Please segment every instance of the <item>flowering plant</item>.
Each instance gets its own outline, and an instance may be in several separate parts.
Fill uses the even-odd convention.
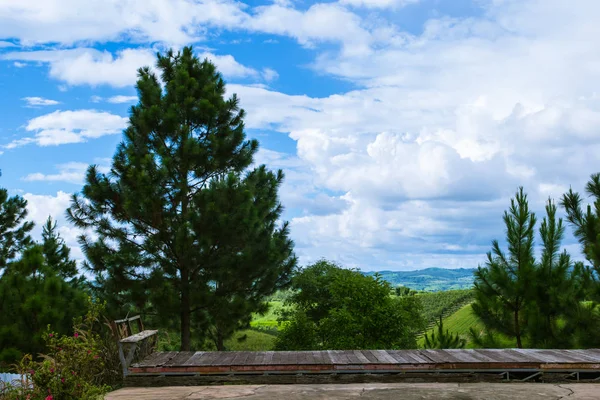
[[[101,356],[101,341],[99,335],[93,331],[94,324],[97,323],[103,305],[93,303],[90,299],[89,304],[89,310],[85,318],[78,318],[74,320],[74,334],[70,336],[59,336],[48,327],[45,337],[47,353],[41,355],[42,360],[38,362],[32,361],[31,355],[26,355],[17,367],[18,372],[28,383],[27,387],[15,385],[5,390],[4,397],[0,397],[12,400],[70,400],[74,399],[91,400],[102,398],[103,394],[110,390],[109,386],[101,384],[104,362]]]

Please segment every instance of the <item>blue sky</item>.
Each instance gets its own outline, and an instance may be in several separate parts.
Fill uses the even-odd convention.
[[[255,162],[284,170],[287,178],[280,195],[302,265],[323,257],[366,270],[403,270],[430,267],[475,267],[484,261],[492,239],[503,237],[502,214],[518,187],[523,184],[540,219],[547,197],[558,199],[570,185],[580,191],[591,173],[600,171],[600,60],[599,27],[600,2],[581,0],[572,5],[557,0],[343,0],[329,2],[197,0],[0,0],[0,184],[29,201],[30,216],[39,226],[50,214],[59,220],[60,230],[78,259],[82,258],[75,239],[79,232],[63,218],[71,194],[81,189],[85,169],[91,162],[107,169],[136,96],[134,87],[137,67],[154,64],[155,52],[192,44],[199,56],[213,60],[226,79],[229,93],[237,93],[247,113],[247,135],[258,139],[262,147]],[[580,248],[569,234],[564,246],[578,257]]]

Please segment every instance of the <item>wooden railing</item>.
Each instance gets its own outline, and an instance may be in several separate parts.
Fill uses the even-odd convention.
[[[135,316],[119,320],[115,320],[113,328],[117,332],[118,338],[118,342],[119,356],[123,371],[123,375],[127,376],[129,372],[129,366],[133,363],[143,359],[155,351],[157,343],[157,330],[145,330],[140,314]],[[132,322],[135,322],[137,326],[137,333],[133,332]]]

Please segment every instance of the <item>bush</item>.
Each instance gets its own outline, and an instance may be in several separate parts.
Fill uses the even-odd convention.
[[[36,400],[40,399],[49,400],[70,400],[74,399],[91,400],[99,399],[112,388],[106,384],[105,361],[103,355],[102,340],[98,333],[94,331],[103,305],[95,304],[90,301],[89,310],[85,318],[74,318],[74,334],[70,336],[65,335],[59,336],[48,327],[45,338],[48,353],[40,355],[42,360],[38,362],[32,360],[32,355],[25,355],[21,362],[15,366],[17,373],[21,375],[21,383],[16,385],[8,385],[0,391],[0,398],[8,400]]]

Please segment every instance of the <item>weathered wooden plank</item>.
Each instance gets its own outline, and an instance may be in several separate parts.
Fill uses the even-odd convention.
[[[140,332],[120,340],[121,343],[137,343],[141,341],[157,334],[159,330],[147,330]]]
[[[470,349],[470,354],[475,358],[482,362],[489,363],[493,363],[497,362],[495,359],[484,354],[478,349]]]
[[[354,356],[358,361],[360,363],[365,364],[369,364],[370,362],[368,358],[366,358],[362,351],[358,350],[354,350],[353,352]]]
[[[592,362],[596,363],[600,362],[600,354],[594,354],[590,352],[587,350],[562,350],[562,351],[574,356],[582,362]]]
[[[139,363],[140,366],[150,367],[154,367],[161,366],[177,354],[177,352],[173,351],[169,351],[167,352],[162,352],[154,353],[153,356],[147,359],[148,361],[145,360]]]
[[[413,358],[407,357],[404,351],[396,350],[392,350],[394,351],[388,351],[388,353],[391,357],[395,359],[397,363],[402,364],[412,364],[416,361]]]
[[[389,363],[395,364],[396,362],[397,361],[390,356],[383,350],[370,350],[370,351],[376,358],[378,363],[385,364],[391,364]]]
[[[536,351],[532,351],[532,349],[520,349],[506,349],[505,354],[517,355],[522,356],[524,362],[540,362],[542,363],[551,361],[550,359],[540,354]]]
[[[445,363],[453,363],[458,361],[458,360],[442,350],[436,349],[426,349],[420,351],[420,354],[425,356],[432,360],[433,362],[442,364]]]
[[[263,365],[271,365],[273,361],[273,356],[275,352],[273,351],[269,351],[267,352],[266,352],[264,360]]]
[[[472,363],[480,363],[482,362],[479,358],[475,357],[471,351],[467,350],[447,349],[441,350],[449,355],[453,359],[459,362]]]
[[[191,365],[202,365],[201,362],[203,355],[207,352],[200,351],[196,351],[193,356],[184,363],[184,365],[188,366]]]
[[[186,360],[187,361],[194,356],[195,352],[189,351],[183,351],[181,352],[177,352],[174,357],[173,357],[163,364],[165,366],[180,366],[185,365]]]

